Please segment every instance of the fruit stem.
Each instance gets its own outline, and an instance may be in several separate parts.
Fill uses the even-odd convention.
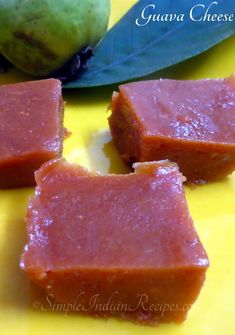
[[[59,79],[64,83],[77,79],[81,76],[83,72],[87,70],[87,62],[93,55],[93,49],[89,46],[87,46],[83,48],[82,47],[81,51],[76,54],[59,69],[52,73],[52,74],[49,76],[54,78]]]

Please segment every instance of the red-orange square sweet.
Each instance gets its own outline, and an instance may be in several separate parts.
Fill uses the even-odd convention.
[[[146,161],[151,161],[163,159],[168,159],[178,164],[180,170],[189,182],[201,183],[222,178],[233,172],[235,168],[235,77],[234,76],[224,79],[198,80],[194,81],[164,80],[146,81],[126,84],[119,87],[119,93],[114,93],[111,106],[112,112],[109,122],[113,138],[119,152],[127,162]]]
[[[62,97],[61,83],[59,80],[50,79],[44,80],[5,85],[0,86],[0,188],[8,188],[28,186],[35,184],[34,173],[44,162],[61,156],[63,143],[63,117],[64,105]]]
[[[32,281],[47,291],[55,300],[73,307],[74,311],[104,316],[112,315],[140,322],[152,324],[160,322],[179,322],[184,320],[191,305],[196,299],[203,284],[208,266],[208,258],[193,226],[182,186],[182,176],[176,165],[167,161],[148,163],[139,163],[134,166],[135,172],[128,175],[102,175],[90,172],[79,166],[68,164],[63,159],[44,164],[36,174],[37,188],[34,198],[30,202],[27,216],[28,242],[21,260],[21,266]]]

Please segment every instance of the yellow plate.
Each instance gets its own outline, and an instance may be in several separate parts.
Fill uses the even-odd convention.
[[[110,334],[136,335],[140,334],[149,335],[155,334],[162,335],[235,335],[235,197],[235,175],[225,180],[192,189],[186,188],[186,193],[192,216],[201,239],[204,244],[209,256],[211,264],[205,285],[196,303],[190,311],[187,321],[180,325],[171,324],[154,327],[137,326],[131,323],[114,319],[102,320],[76,315],[65,315],[59,312],[48,311],[48,304],[32,299],[30,285],[25,276],[18,267],[19,259],[25,240],[25,225],[23,220],[29,195],[33,194],[33,189],[8,190],[0,191],[0,334],[36,335],[71,334],[87,335]],[[65,114],[65,126],[72,131],[72,136],[65,141],[64,156],[70,161],[75,161],[93,169],[97,169],[103,172],[124,173],[128,172],[128,168],[122,162],[112,144],[107,122],[107,109],[113,88],[80,90],[65,92],[64,97],[67,102]],[[168,76],[180,79],[193,79],[207,77],[223,77],[235,72],[235,36],[200,56],[170,70]],[[134,4],[135,0],[112,0],[111,24],[121,17],[128,8]],[[0,83],[15,82],[30,79],[14,69],[8,73],[0,76]]]

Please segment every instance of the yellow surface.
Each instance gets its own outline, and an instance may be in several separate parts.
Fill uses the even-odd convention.
[[[161,325],[157,327],[146,327],[134,325],[128,322],[111,319],[104,321],[76,315],[65,315],[59,312],[43,311],[48,305],[41,305],[32,296],[29,282],[19,268],[19,259],[25,240],[25,229],[24,218],[28,197],[33,193],[33,189],[10,190],[0,191],[0,334],[36,335],[71,334],[86,335],[90,334],[99,335],[111,334],[134,335],[156,335],[235,335],[235,329],[235,175],[220,182],[198,187],[193,189],[185,188],[192,216],[201,239],[204,244],[209,256],[211,264],[205,285],[198,300],[189,313],[188,320],[181,325]],[[78,162],[90,168],[99,170],[103,172],[124,173],[128,172],[127,168],[122,162],[112,144],[107,122],[107,108],[113,88],[103,89],[76,90],[72,92],[65,92],[64,97],[67,102],[65,114],[65,125],[73,134],[65,143],[64,155],[68,160]],[[199,57],[189,61],[168,71],[168,75],[173,78],[193,79],[207,77],[223,77],[235,72],[235,38],[233,37]],[[113,0],[111,24],[118,19],[134,2],[133,0]],[[15,70],[11,70],[8,74],[0,75],[0,83],[28,80],[30,78]]]

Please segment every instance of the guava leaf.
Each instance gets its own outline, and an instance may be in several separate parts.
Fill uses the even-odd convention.
[[[200,2],[196,0],[140,0],[129,11],[106,35],[94,52],[95,56],[88,62],[88,70],[78,79],[72,82],[65,84],[64,88],[80,88],[101,86],[133,80],[153,73],[197,55],[207,50],[235,33],[235,4],[234,0],[219,0],[212,2],[212,0],[204,0]],[[208,15],[216,14],[227,21],[219,21],[218,18],[214,21],[208,20],[200,20],[205,14],[209,6]],[[182,21],[179,20],[169,21],[169,16],[167,21],[164,15],[168,13],[179,14],[185,14]],[[194,22],[190,16],[190,11],[193,7],[192,17],[193,15]],[[161,14],[162,21],[158,21],[158,14]],[[146,18],[141,18],[143,11],[146,8],[143,15]],[[152,17],[147,24],[145,24],[150,16]],[[135,24],[139,17],[138,23],[142,25]],[[227,18],[232,18],[231,22]]]

